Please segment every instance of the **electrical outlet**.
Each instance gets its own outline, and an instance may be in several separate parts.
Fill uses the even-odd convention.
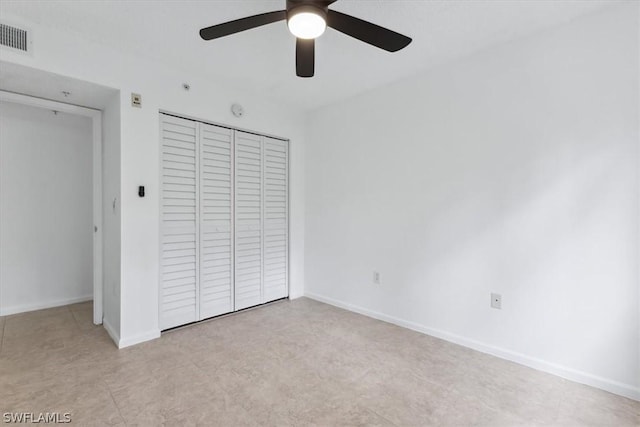
[[[379,284],[381,283],[380,278],[380,273],[376,271],[374,271],[373,274],[373,283],[375,284]]]
[[[497,309],[501,309],[501,295],[496,293],[491,293],[491,307]]]

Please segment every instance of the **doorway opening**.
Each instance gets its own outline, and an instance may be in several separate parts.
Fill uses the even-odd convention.
[[[0,116],[3,120],[0,150],[1,173],[0,180],[0,316],[70,304],[93,299],[93,324],[102,324],[103,315],[102,192],[102,114],[100,110],[0,90]]]

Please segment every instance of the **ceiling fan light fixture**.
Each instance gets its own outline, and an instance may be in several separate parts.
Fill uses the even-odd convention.
[[[212,40],[285,20],[290,31],[295,36],[296,76],[306,78],[314,76],[315,62],[315,39],[321,36],[328,26],[341,33],[388,52],[397,52],[411,43],[412,39],[399,33],[353,16],[336,11],[328,8],[338,0],[285,0],[286,9],[258,14],[202,28],[199,33],[200,37],[204,40]]]
[[[322,11],[314,7],[304,7],[300,6],[290,11],[287,20],[288,27],[291,33],[298,38],[303,39],[314,39],[322,35],[326,29],[326,14],[323,14]]]

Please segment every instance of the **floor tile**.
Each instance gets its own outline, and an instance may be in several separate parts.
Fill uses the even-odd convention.
[[[425,335],[304,298],[291,301],[286,300],[163,333],[159,339],[118,350],[102,327],[92,325],[92,304],[88,302],[0,318],[0,399],[3,411],[70,412],[78,425],[199,425],[242,426],[358,425],[445,426],[595,425],[640,426],[640,403],[572,382]]]
[[[640,403],[601,390],[567,381],[563,387],[563,395],[559,407],[558,424],[591,425],[607,425],[623,427],[640,426]]]

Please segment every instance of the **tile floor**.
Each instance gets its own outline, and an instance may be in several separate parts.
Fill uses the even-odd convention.
[[[284,301],[165,333],[160,339],[118,351],[102,327],[92,326],[91,302],[0,318],[0,412],[71,412],[73,425],[212,425],[231,426],[254,425],[323,425],[452,426],[573,425],[640,426],[640,403],[562,379],[412,331],[303,298],[293,301]]]

